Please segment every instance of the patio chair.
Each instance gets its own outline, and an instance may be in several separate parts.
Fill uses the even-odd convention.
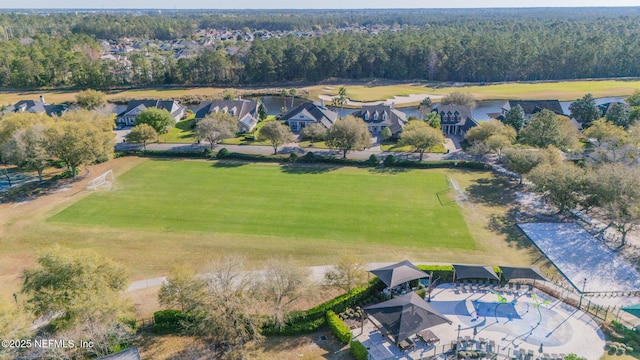
[[[551,357],[548,353],[544,353],[543,355],[543,359],[546,360],[551,360]]]
[[[553,353],[552,352],[551,357],[553,360],[557,360],[559,359],[563,360],[564,358],[561,359],[558,355],[558,354]]]

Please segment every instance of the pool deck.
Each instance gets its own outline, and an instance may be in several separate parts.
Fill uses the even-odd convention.
[[[495,345],[492,352],[499,354],[499,358],[506,357],[517,357],[521,354],[534,354],[534,358],[542,358],[546,353],[548,356],[574,353],[588,359],[599,359],[604,353],[605,337],[590,316],[536,290],[532,291],[525,287],[519,291],[513,290],[500,290],[493,292],[486,289],[471,289],[467,286],[457,288],[452,284],[442,284],[433,290],[430,304],[454,322],[429,328],[441,339],[436,345],[428,345],[415,336],[411,338],[416,345],[412,350],[402,351],[379,331],[371,321],[365,321],[364,328],[358,327],[352,330],[355,339],[361,342],[369,349],[370,359],[421,359],[444,353],[451,348],[451,344],[458,339],[458,327],[460,339],[471,339],[468,346],[486,351],[492,341]],[[496,293],[505,298],[507,303],[501,304]],[[543,353],[539,352],[542,343]]]

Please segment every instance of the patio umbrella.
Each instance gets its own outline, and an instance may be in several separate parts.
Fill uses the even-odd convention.
[[[640,304],[636,304],[637,305],[628,306],[620,309],[635,316],[636,317],[640,318]]]
[[[362,308],[368,317],[372,317],[387,331],[394,337],[396,344],[425,329],[446,323],[452,324],[453,322],[439,312],[414,292],[412,292],[402,296],[377,304]]]
[[[391,289],[396,286],[412,280],[428,277],[429,275],[424,272],[407,260],[401,262],[370,271],[370,272],[374,274]]]

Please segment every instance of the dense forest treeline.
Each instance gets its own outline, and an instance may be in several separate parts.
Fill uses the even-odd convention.
[[[107,88],[119,86],[150,86],[166,84],[193,85],[238,85],[317,81],[330,78],[360,79],[365,78],[475,82],[543,80],[640,76],[640,9],[636,8],[580,9],[375,10],[259,11],[197,12],[183,11],[158,14],[109,12],[92,14],[56,13],[46,15],[34,14],[0,13],[0,70],[0,86],[14,88],[54,87]],[[201,46],[191,57],[176,59],[174,52],[151,47],[127,54],[127,63],[100,58],[106,51],[100,41],[129,37],[165,40],[192,37],[197,28],[218,28],[279,31],[295,29],[335,29],[317,36],[304,37],[291,35],[253,40],[249,48],[230,53],[221,42],[213,46]],[[386,25],[390,27],[380,32],[360,31],[356,26]]]

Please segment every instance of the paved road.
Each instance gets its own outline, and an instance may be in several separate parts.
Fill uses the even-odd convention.
[[[459,147],[459,142],[448,139],[445,143],[445,147],[449,150],[449,154],[443,154],[425,153],[423,159],[427,161],[450,160],[474,160],[475,158],[463,152]],[[389,155],[393,155],[400,159],[410,159],[417,160],[420,154],[412,153],[384,152],[378,146],[374,146],[362,151],[352,151],[346,154],[348,159],[367,159],[373,154],[383,158]],[[282,145],[278,150],[278,154],[289,154],[294,153],[302,155],[310,151],[317,155],[341,157],[342,153],[339,151],[329,149],[307,148],[300,148],[296,142]],[[147,150],[196,151],[201,151],[208,147],[208,144],[185,144],[153,143],[146,146]],[[215,149],[227,148],[231,152],[268,155],[273,154],[273,148],[269,146],[241,145],[217,145]],[[138,149],[143,148],[141,144],[120,143],[116,144],[116,150],[125,150]]]

